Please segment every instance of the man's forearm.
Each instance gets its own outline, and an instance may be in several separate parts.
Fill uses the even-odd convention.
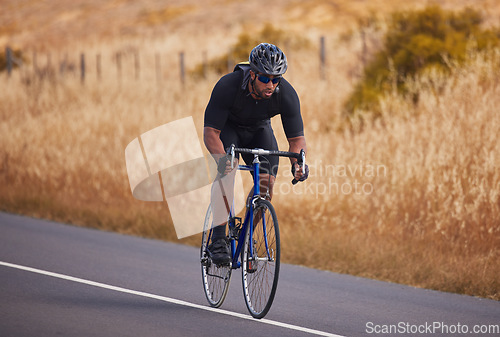
[[[220,154],[221,155],[225,154],[225,152],[222,141],[220,139],[220,132],[222,131],[209,127],[204,127],[204,142],[206,147],[211,154],[215,157],[217,157],[216,159],[220,158]]]
[[[303,136],[298,136],[300,137],[288,138],[289,146],[289,152],[293,152],[298,153],[303,149],[306,153],[307,152],[306,143],[305,137]],[[293,163],[298,160],[294,158],[290,158],[291,163],[293,164]]]

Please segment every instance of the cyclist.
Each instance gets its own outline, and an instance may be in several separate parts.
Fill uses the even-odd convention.
[[[306,150],[306,145],[298,95],[289,82],[281,76],[287,71],[287,60],[285,54],[273,44],[262,43],[253,48],[249,56],[249,64],[239,64],[234,71],[222,77],[215,86],[205,111],[204,122],[204,141],[207,148],[217,162],[218,170],[221,175],[228,174],[231,170],[230,160],[226,155],[226,150],[232,143],[239,147],[278,150],[278,145],[271,127],[270,117],[280,114],[283,126],[289,145],[289,151],[298,153],[302,149]],[[278,170],[279,158],[275,156],[267,156],[261,163],[260,179],[261,183],[261,195],[271,200],[273,193],[273,187]],[[219,264],[229,263],[231,259],[225,233],[226,229],[224,224],[213,228],[213,243],[209,248],[214,263]],[[296,158],[291,158],[291,168],[294,178],[300,181],[307,179],[309,172],[307,165],[303,168],[298,166]],[[245,163],[250,165],[253,159],[253,154],[242,154]]]

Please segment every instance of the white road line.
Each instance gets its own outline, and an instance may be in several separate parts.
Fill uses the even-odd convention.
[[[152,294],[128,289],[92,281],[66,275],[38,269],[6,262],[0,261],[0,265],[26,271],[53,277],[79,283],[106,289],[153,299],[194,308],[249,320],[254,322],[267,324],[316,335],[330,337],[345,337],[343,336],[321,331],[280,322],[267,319],[262,319],[258,320],[249,315],[242,314],[229,311],[196,304],[176,299]]]

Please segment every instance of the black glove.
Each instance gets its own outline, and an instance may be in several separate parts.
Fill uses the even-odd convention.
[[[309,169],[307,164],[305,164],[305,166],[303,168],[303,174],[301,178],[297,181],[303,181],[307,179],[309,174]],[[295,161],[292,165],[291,170],[293,176],[295,177],[296,168],[296,164],[298,167],[298,163],[296,162]]]
[[[225,155],[219,159],[217,167],[218,172],[223,176],[225,175],[226,168],[229,164],[230,166],[231,158],[231,157],[227,155]]]

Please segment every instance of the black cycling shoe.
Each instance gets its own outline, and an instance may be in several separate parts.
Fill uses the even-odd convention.
[[[228,242],[225,238],[221,238],[212,243],[208,248],[209,253],[212,260],[216,265],[223,265],[228,264],[231,262],[231,258],[229,250]]]

